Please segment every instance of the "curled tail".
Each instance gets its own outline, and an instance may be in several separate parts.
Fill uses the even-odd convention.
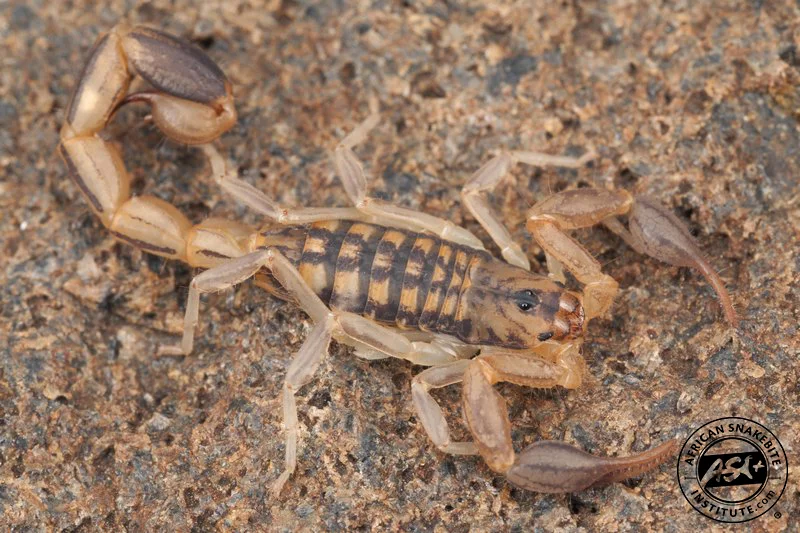
[[[174,206],[154,196],[131,197],[129,175],[117,150],[99,135],[116,110],[127,103],[144,102],[150,106],[154,123],[168,138],[187,144],[208,143],[232,127],[236,121],[231,85],[219,67],[197,47],[164,33],[145,27],[128,28],[120,25],[98,39],[85,65],[66,112],[66,120],[60,132],[59,152],[69,170],[69,174],[101,221],[115,237],[151,253],[206,268],[227,257],[237,257],[246,252],[250,229],[240,224],[213,218],[195,226]],[[136,74],[151,84],[151,90],[128,94],[130,82]]]

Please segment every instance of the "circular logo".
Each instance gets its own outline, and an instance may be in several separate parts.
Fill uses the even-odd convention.
[[[680,452],[677,469],[680,487],[686,499],[698,512],[717,521],[729,523],[743,522],[757,518],[771,509],[780,498],[787,484],[788,468],[786,456],[781,444],[772,432],[760,424],[746,418],[728,417],[711,421],[694,431],[685,442]]]

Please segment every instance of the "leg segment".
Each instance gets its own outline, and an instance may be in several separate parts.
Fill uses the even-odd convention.
[[[296,467],[297,457],[297,409],[294,395],[300,387],[309,381],[321,362],[334,332],[341,329],[334,315],[304,281],[294,266],[279,252],[273,249],[254,251],[244,256],[229,260],[196,276],[191,283],[184,324],[183,340],[180,347],[166,348],[161,352],[189,354],[191,350],[199,313],[199,297],[201,293],[225,290],[251,277],[262,268],[268,268],[287,292],[293,297],[315,322],[313,329],[290,365],[285,378],[282,396],[283,413],[286,436],[285,468],[272,487],[273,494],[277,495]]]
[[[617,282],[612,278],[602,273],[599,263],[576,241],[564,232],[573,229],[588,227],[599,223],[609,217],[626,213],[630,208],[632,197],[624,191],[609,191],[601,189],[575,189],[561,192],[551,196],[534,206],[528,213],[527,227],[541,247],[575,276],[584,286],[584,303],[587,321],[598,316],[602,316],[611,304],[618,288]]]
[[[270,262],[272,253],[268,250],[259,250],[247,255],[229,260],[222,264],[207,270],[194,277],[190,285],[184,320],[184,327],[181,346],[169,347],[161,347],[159,351],[160,355],[188,355],[192,352],[195,331],[199,317],[199,299],[201,293],[218,292],[230,288],[252,277],[257,271],[266,266]]]
[[[274,496],[278,495],[286,482],[295,470],[297,461],[297,436],[298,430],[295,394],[299,388],[309,381],[318,368],[323,356],[327,353],[334,325],[333,317],[329,317],[315,324],[308,337],[304,342],[300,350],[290,364],[284,383],[282,401],[286,445],[285,452],[285,465],[284,470],[273,484],[271,490]]]
[[[495,189],[513,165],[519,162],[537,166],[555,166],[571,168],[579,168],[595,157],[593,153],[589,153],[580,158],[563,157],[531,152],[521,152],[517,151],[503,153],[486,163],[471,177],[462,190],[462,199],[466,207],[473,216],[489,234],[495,243],[500,247],[502,256],[507,262],[526,269],[530,268],[529,260],[519,244],[513,241],[510,233],[503,223],[500,217],[489,205],[486,194]]]
[[[353,131],[340,142],[334,153],[334,164],[349,197],[359,211],[370,217],[376,222],[413,231],[427,231],[447,240],[483,250],[482,242],[470,232],[448,221],[423,213],[395,206],[367,196],[367,181],[362,167],[353,150],[356,145],[364,141],[369,131],[379,123],[378,115],[373,113]]]
[[[551,441],[540,441],[528,447],[519,455],[515,454],[511,440],[510,427],[505,401],[492,387],[500,380],[533,387],[551,387],[568,381],[569,370],[563,366],[527,356],[492,354],[472,360],[465,373],[463,394],[465,418],[474,437],[477,448],[490,468],[505,475],[513,483],[528,490],[557,493],[579,491],[590,487],[634,477],[650,470],[675,453],[677,441],[672,440],[641,454],[623,458],[596,457],[561,442]]]
[[[354,355],[369,360],[377,360],[391,357],[402,358],[416,365],[425,366],[438,366],[462,359],[467,359],[478,351],[473,349],[469,350],[446,342],[441,342],[437,339],[433,339],[424,341],[414,340],[404,332],[399,333],[410,342],[410,351],[390,353],[380,351],[362,342],[356,345],[357,341],[342,341],[355,347]],[[405,343],[398,343],[394,346],[409,346]],[[392,329],[387,332],[395,333]]]
[[[358,356],[370,359],[377,359],[392,357],[407,360],[415,364],[423,366],[431,366],[447,364],[475,354],[475,350],[469,351],[445,342],[439,342],[435,339],[420,341],[403,333],[376,323],[371,320],[352,313],[336,312],[336,316],[338,327],[334,337],[338,341],[355,348]]]
[[[430,389],[443,387],[461,382],[465,371],[470,365],[470,360],[462,360],[445,365],[432,367],[417,375],[412,382],[412,399],[416,413],[430,439],[438,449],[445,453],[460,455],[473,455],[478,452],[473,442],[455,442],[451,441],[448,424],[440,407],[436,401],[430,394]]]
[[[291,209],[282,206],[264,193],[248,183],[238,178],[235,171],[229,169],[226,162],[213,145],[208,144],[201,146],[210,163],[213,179],[228,194],[255,211],[280,224],[306,224],[324,220],[366,220],[365,214],[354,208],[313,208]]]
[[[296,467],[297,447],[297,411],[294,395],[299,388],[310,380],[327,351],[330,340],[338,328],[335,316],[305,282],[295,267],[280,252],[268,250],[267,264],[275,277],[315,322],[315,326],[290,365],[285,379],[282,400],[286,436],[285,469],[273,484],[272,492],[276,497]]]

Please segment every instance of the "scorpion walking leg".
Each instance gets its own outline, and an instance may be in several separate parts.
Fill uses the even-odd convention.
[[[454,355],[430,343],[411,341],[401,334],[354,314],[331,311],[308,286],[294,266],[279,252],[273,249],[256,251],[241,257],[231,259],[196,276],[191,283],[185,317],[183,339],[180,347],[164,348],[161,353],[189,353],[192,348],[194,335],[199,315],[199,297],[201,293],[225,290],[251,277],[262,268],[269,269],[285,290],[293,297],[315,322],[313,329],[290,365],[284,383],[282,398],[283,414],[286,437],[285,468],[272,486],[272,491],[276,496],[297,467],[297,411],[295,394],[300,387],[309,381],[319,365],[332,337],[357,349],[409,360],[416,364],[429,365],[453,360]]]
[[[390,335],[399,334],[406,338],[411,344],[410,352],[403,353],[399,352],[387,353],[363,345],[357,346],[354,355],[369,360],[376,360],[391,357],[406,359],[415,364],[423,366],[435,366],[473,357],[480,350],[476,346],[464,344],[449,337],[421,331],[397,331],[389,328],[381,331]]]
[[[272,487],[272,492],[277,495],[296,468],[297,456],[297,410],[294,396],[297,390],[309,380],[319,365],[331,338],[361,350],[367,350],[371,353],[379,353],[408,360],[416,364],[441,364],[443,360],[451,361],[454,355],[426,342],[413,342],[401,334],[355,314],[330,310],[305,282],[295,267],[280,252],[270,249],[254,253],[248,261],[249,267],[241,270],[251,270],[262,264],[269,269],[282,286],[294,297],[315,322],[314,328],[288,369],[283,391],[283,406],[286,437],[286,467]]]
[[[451,442],[450,437],[449,426],[438,403],[430,394],[430,389],[443,387],[462,382],[465,374],[474,362],[470,360],[461,360],[444,365],[433,367],[417,375],[412,382],[412,398],[417,415],[430,439],[441,451],[452,454],[471,455],[478,453],[479,449],[474,442]],[[568,388],[577,388],[581,382],[584,364],[579,352],[580,344],[543,343],[537,350],[536,354],[548,360],[533,359],[533,366],[541,370],[540,374],[544,374],[544,369],[550,369],[549,375],[558,377],[556,381],[550,382],[540,379],[535,386],[548,387],[558,384]],[[493,360],[504,356],[481,355],[478,359]],[[498,434],[505,434],[502,426]],[[509,447],[510,445],[510,425],[509,427]]]
[[[430,393],[430,389],[443,387],[459,383],[463,380],[465,371],[470,364],[470,360],[462,360],[445,365],[432,367],[415,376],[412,382],[412,400],[417,415],[430,439],[438,449],[445,453],[460,455],[473,455],[477,453],[477,448],[473,442],[452,442],[450,436],[449,426],[439,405]]]
[[[335,312],[338,326],[337,332],[333,335],[336,340],[355,348],[357,356],[372,359],[391,357],[407,360],[416,365],[427,366],[443,365],[474,354],[475,350],[468,351],[447,342],[439,342],[435,339],[420,341],[406,334],[381,325],[359,315],[343,312]]]
[[[268,266],[275,277],[309,315],[315,323],[314,327],[295,358],[290,365],[285,378],[282,397],[283,413],[286,436],[285,463],[284,470],[272,486],[272,493],[277,496],[285,483],[295,470],[297,459],[297,409],[294,395],[301,386],[308,382],[321,363],[322,357],[327,353],[330,340],[333,334],[338,328],[334,315],[305,282],[295,267],[279,252],[270,250],[271,260]]]
[[[201,147],[210,162],[213,179],[224,191],[248,207],[280,224],[306,224],[324,220],[364,220],[368,218],[356,208],[308,208],[290,209],[280,205],[262,191],[238,177],[236,171],[230,168],[223,157],[213,145],[208,144]]]
[[[334,326],[333,317],[329,317],[315,325],[299,351],[292,361],[287,372],[284,384],[282,400],[284,425],[286,434],[285,463],[284,470],[272,485],[272,494],[277,496],[286,482],[295,470],[297,461],[297,441],[298,425],[295,393],[300,387],[309,381],[321,362],[323,355],[327,353]]]
[[[182,340],[180,346],[162,346],[159,350],[159,355],[187,355],[192,352],[195,332],[199,317],[200,294],[225,290],[245,281],[255,275],[260,269],[268,266],[274,259],[275,252],[271,250],[258,250],[246,255],[228,260],[195,276],[190,284],[185,313]]]
[[[363,168],[353,150],[356,145],[364,141],[369,131],[379,123],[378,113],[373,113],[339,143],[334,154],[334,163],[348,196],[359,211],[373,218],[377,222],[413,231],[427,231],[447,240],[480,249],[484,248],[482,242],[469,231],[443,219],[416,211],[392,205],[377,199],[367,196],[367,183]]]
[[[489,205],[486,195],[497,187],[513,165],[519,162],[542,167],[549,166],[579,168],[595,157],[591,151],[580,158],[559,156],[530,152],[513,151],[502,153],[483,165],[469,180],[463,188],[461,194],[464,205],[500,248],[503,257],[508,263],[530,270],[530,265],[527,256],[518,243],[514,242],[510,233],[495,210]]]
[[[675,453],[677,441],[672,440],[638,455],[620,458],[596,457],[559,441],[539,441],[529,446],[518,455],[514,452],[505,400],[494,390],[493,385],[502,381],[533,387],[576,386],[580,382],[569,378],[581,372],[574,366],[580,364],[577,358],[566,358],[559,364],[535,358],[497,353],[482,355],[470,362],[464,377],[463,398],[465,417],[478,449],[490,468],[505,475],[510,482],[529,490],[554,493],[573,492],[637,476],[650,470]]]
[[[273,493],[277,494],[296,468],[297,456],[297,409],[294,395],[301,386],[308,382],[320,364],[323,356],[327,351],[330,340],[338,325],[334,315],[305,282],[290,261],[274,248],[256,251],[241,257],[231,259],[196,276],[191,283],[185,318],[183,340],[180,347],[163,349],[169,353],[189,353],[192,348],[194,334],[199,314],[199,297],[201,293],[225,290],[251,277],[262,268],[268,268],[279,282],[310,316],[316,324],[289,366],[284,382],[282,397],[283,415],[286,434],[285,468],[272,487]]]

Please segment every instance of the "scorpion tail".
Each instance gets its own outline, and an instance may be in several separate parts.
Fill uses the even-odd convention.
[[[198,48],[167,34],[143,27],[117,26],[109,33],[99,38],[85,66],[66,112],[66,120],[60,134],[59,151],[69,170],[69,174],[102,222],[115,237],[150,253],[186,262],[195,267],[210,268],[224,260],[247,254],[247,239],[251,232],[245,225],[213,218],[195,226],[174,206],[156,197],[131,195],[130,176],[117,149],[99,134],[119,107],[131,102],[145,102],[151,106],[151,113],[156,126],[171,139],[188,144],[208,143],[232,127],[237,119],[230,84],[218,66]],[[137,74],[150,83],[153,89],[128,95],[131,79]]]

